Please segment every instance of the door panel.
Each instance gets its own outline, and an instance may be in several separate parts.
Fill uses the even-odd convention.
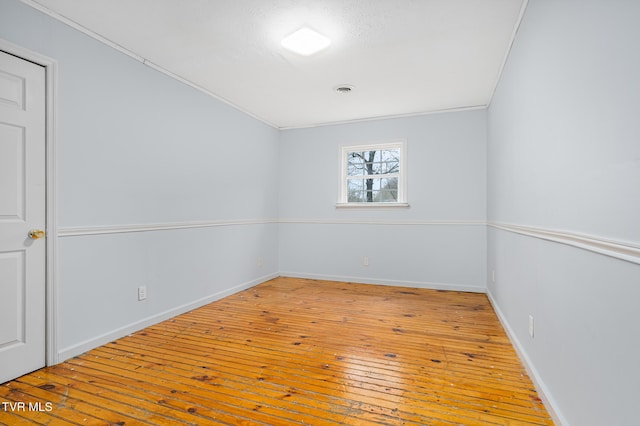
[[[21,344],[24,343],[24,332],[23,321],[18,320],[25,314],[25,308],[23,295],[21,290],[25,287],[24,277],[25,261],[25,251],[18,251],[16,252],[10,252],[0,253],[0,277],[3,277],[2,298],[7,301],[2,303],[3,308],[0,312],[0,324],[4,324],[0,329],[0,350],[4,349],[11,345]]]
[[[13,107],[20,110],[24,110],[25,88],[25,81],[22,77],[0,70],[0,102],[4,103],[6,106]]]
[[[0,220],[8,220],[13,219],[24,220],[25,179],[24,172],[24,160],[23,155],[25,150],[24,141],[24,128],[8,125],[0,122]]]
[[[43,67],[0,51],[0,383],[45,366],[45,266],[46,246],[44,238],[34,239],[28,235],[31,229],[45,229],[45,190],[45,71]]]

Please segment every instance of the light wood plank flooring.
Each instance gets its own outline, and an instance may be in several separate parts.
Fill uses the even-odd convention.
[[[490,425],[553,424],[516,356],[485,295],[478,294],[285,278],[277,278],[118,340],[52,367],[42,369],[0,386],[0,423],[9,425],[28,424],[109,424],[124,425],[147,424],[255,424],[278,425],[304,424],[461,425]],[[18,402],[25,402],[26,410],[15,409]]]

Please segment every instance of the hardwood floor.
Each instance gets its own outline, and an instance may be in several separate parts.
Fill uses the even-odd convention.
[[[28,424],[66,425],[71,424],[251,424],[288,425],[292,424],[487,425],[553,424],[516,356],[485,295],[477,294],[285,278],[278,278],[117,340],[61,364],[43,369],[0,386],[0,423],[9,425]]]

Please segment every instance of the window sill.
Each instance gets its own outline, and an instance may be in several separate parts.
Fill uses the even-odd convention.
[[[336,206],[337,209],[373,209],[396,208],[408,208],[411,206],[407,203],[337,203]]]

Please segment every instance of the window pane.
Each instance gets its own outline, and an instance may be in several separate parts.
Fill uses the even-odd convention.
[[[398,149],[387,149],[383,150],[374,150],[359,152],[348,152],[347,171],[347,176],[377,175],[395,173],[399,173],[399,156],[400,154]]]
[[[398,198],[397,193],[398,178],[392,178],[351,179],[347,179],[348,197],[348,202],[397,202]]]
[[[365,166],[364,153],[360,152],[350,152],[346,155],[348,155],[348,169],[347,171],[349,176],[357,176],[365,174]]]
[[[348,202],[365,202],[366,198],[364,189],[365,187],[365,181],[357,179],[348,180]]]
[[[398,149],[393,149],[389,150],[381,150],[381,174],[395,173],[399,173],[399,164],[400,154]]]
[[[385,178],[381,179],[381,188],[385,190],[388,190],[397,191],[398,183],[398,178]]]
[[[383,178],[378,181],[377,190],[374,196],[374,202],[396,202],[398,197],[397,196],[397,178]]]
[[[392,191],[382,190],[377,192],[376,192],[374,196],[374,202],[397,202],[397,191]]]
[[[348,202],[397,202],[398,196],[397,197],[398,178],[381,178],[377,177],[368,179],[347,179],[348,195]]]
[[[388,161],[392,160],[397,161],[399,158],[400,154],[398,149],[389,149],[387,150],[381,150],[381,161]]]
[[[351,190],[358,191],[362,191],[364,188],[365,184],[365,180],[357,179],[351,179],[349,180],[348,181],[348,188],[351,192]]]

